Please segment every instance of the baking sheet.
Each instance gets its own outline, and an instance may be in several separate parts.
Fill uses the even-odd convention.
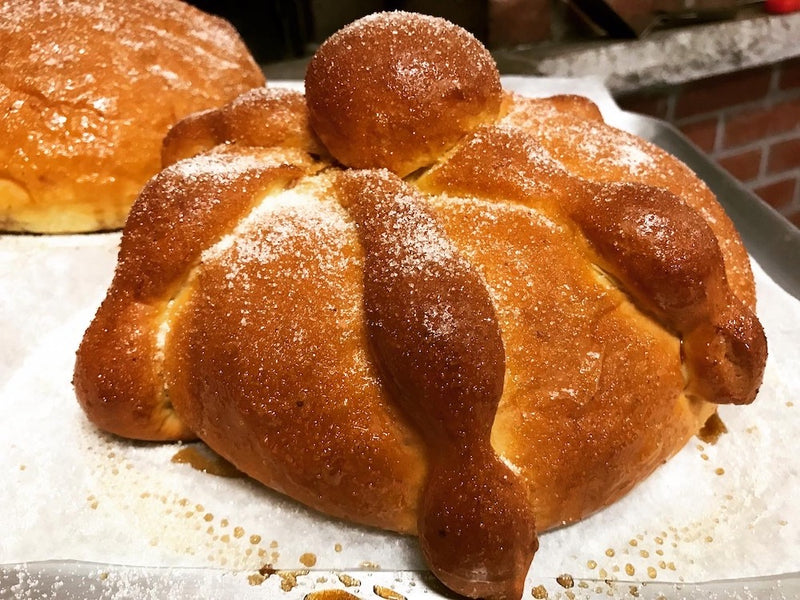
[[[171,461],[181,446],[134,443],[98,433],[85,420],[75,400],[70,381],[75,349],[112,277],[119,234],[81,236],[0,236],[0,461],[6,484],[0,488],[0,596],[40,597],[43,590],[58,597],[83,597],[80,586],[90,584],[103,598],[138,597],[163,585],[183,589],[173,597],[200,597],[215,590],[237,590],[237,598],[246,593],[301,596],[314,589],[340,588],[368,598],[387,587],[408,597],[448,595],[427,576],[414,539],[330,520],[245,479],[216,477]],[[642,597],[746,597],[758,588],[760,597],[797,597],[800,565],[800,478],[797,469],[800,435],[798,420],[800,347],[800,303],[772,280],[793,276],[771,263],[769,274],[756,262],[754,268],[759,299],[759,314],[771,345],[763,389],[750,407],[722,407],[720,413],[729,430],[714,446],[693,439],[677,456],[620,502],[577,525],[544,534],[529,577],[527,595],[539,585],[552,597],[560,595],[629,597],[634,591]],[[634,132],[649,121],[621,112],[598,81],[506,78],[505,86],[534,96],[565,92],[592,96],[608,120]],[[573,588],[565,587],[564,573],[573,577]]]

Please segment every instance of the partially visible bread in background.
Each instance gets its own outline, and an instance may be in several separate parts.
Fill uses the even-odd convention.
[[[52,233],[85,232],[122,227],[131,204],[145,182],[160,169],[160,143],[171,125],[189,113],[222,105],[248,89],[265,84],[263,75],[232,25],[177,0],[141,0],[133,3],[111,0],[99,4],[85,0],[0,0],[0,163],[0,230]]]

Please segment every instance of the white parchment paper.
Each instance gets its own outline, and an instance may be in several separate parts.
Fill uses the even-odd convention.
[[[398,572],[425,569],[415,539],[346,524],[325,517],[246,479],[216,477],[170,461],[181,446],[137,443],[106,436],[88,424],[76,402],[71,384],[75,350],[112,277],[120,234],[78,236],[0,236],[0,473],[0,564],[64,559],[141,566],[207,567],[253,573],[268,563],[277,569],[382,570]],[[543,534],[530,576],[531,583],[567,572],[577,579],[667,582],[727,580],[800,571],[800,375],[800,302],[787,294],[754,263],[759,303],[758,311],[769,340],[769,357],[763,387],[753,406],[720,408],[720,414],[729,431],[714,446],[694,439],[677,456],[617,504],[576,525]],[[598,83],[566,81],[567,91],[592,95],[606,112],[617,110]],[[541,81],[505,81],[532,94],[543,90]],[[562,91],[556,83],[549,82],[543,92]]]

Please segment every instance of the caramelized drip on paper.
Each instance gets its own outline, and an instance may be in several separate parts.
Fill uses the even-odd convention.
[[[728,432],[727,428],[722,420],[717,413],[715,413],[709,417],[704,425],[698,433],[698,438],[704,442],[714,445],[722,435]]]
[[[311,592],[304,597],[304,600],[359,600],[358,596],[344,590],[338,589],[328,589],[326,590],[322,590]]]
[[[176,463],[187,464],[196,470],[220,477],[233,478],[239,478],[244,477],[244,474],[237,470],[234,466],[224,459],[204,447],[192,446],[187,446],[182,448],[173,455],[171,462]]]

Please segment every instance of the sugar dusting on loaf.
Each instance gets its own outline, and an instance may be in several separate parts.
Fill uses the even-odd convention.
[[[406,13],[386,13],[362,19],[331,37],[310,61],[305,95],[252,93],[219,109],[186,117],[167,136],[170,157],[183,157],[149,183],[132,212],[121,243],[125,260],[79,350],[74,377],[79,401],[96,425],[136,439],[171,439],[161,424],[176,421],[249,476],[330,516],[416,535],[429,568],[452,590],[472,597],[520,598],[540,531],[580,520],[620,498],[677,452],[716,411],[717,403],[752,402],[763,375],[767,344],[754,311],[753,281],[740,239],[708,189],[676,158],[605,124],[595,105],[574,95],[533,100],[505,93],[487,51],[471,36],[443,20]],[[278,127],[265,107],[286,102],[294,131],[264,136]],[[136,351],[129,373],[118,369]]]

